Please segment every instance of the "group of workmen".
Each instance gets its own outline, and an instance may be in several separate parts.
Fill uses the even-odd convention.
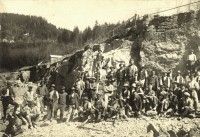
[[[176,75],[170,70],[161,74],[153,70],[149,74],[144,65],[141,65],[139,69],[135,64],[133,59],[131,59],[128,66],[123,63],[119,64],[119,70],[112,66],[106,69],[106,76],[104,80],[101,79],[99,70],[102,69],[101,61],[98,62],[96,68],[95,73],[91,76],[88,71],[82,71],[73,85],[69,90],[63,86],[59,90],[55,90],[57,86],[53,83],[47,88],[45,80],[41,80],[40,84],[34,91],[33,84],[29,83],[28,85],[28,89],[23,96],[23,102],[19,105],[15,100],[15,93],[12,87],[12,83],[8,82],[6,87],[2,90],[1,94],[3,107],[3,121],[14,119],[21,120],[21,124],[24,125],[28,123],[28,128],[35,128],[40,120],[47,121],[57,120],[58,123],[74,121],[79,121],[83,122],[87,121],[94,122],[98,122],[109,119],[126,119],[130,117],[140,117],[143,115],[149,115],[153,114],[161,116],[178,116],[178,120],[187,117],[195,117],[198,110],[198,105],[200,89],[199,87],[200,81],[200,71],[194,72],[186,71],[184,75],[182,71],[177,71]],[[12,130],[9,129],[16,123],[9,122],[6,132],[9,134]],[[14,109],[11,114],[7,114],[9,104],[13,105]],[[20,126],[15,125],[15,129],[20,128]]]

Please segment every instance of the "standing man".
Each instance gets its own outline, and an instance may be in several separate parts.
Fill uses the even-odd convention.
[[[137,67],[134,63],[134,61],[132,58],[130,61],[130,65],[128,67],[127,74],[129,85],[132,85],[133,83],[133,77],[136,75],[134,74],[138,72],[138,68]]]
[[[14,113],[13,111],[14,115],[16,111],[19,106],[18,103],[15,102],[16,95],[12,87],[10,82],[7,82],[7,87],[5,87],[2,91],[2,98],[3,112],[4,117],[3,118],[4,123],[6,119],[6,112],[10,103],[12,105],[14,106]]]
[[[63,118],[66,106],[67,102],[67,94],[65,90],[65,89],[64,85],[61,89],[61,93],[60,91],[59,96],[58,104],[55,111],[55,115],[54,113],[56,120],[57,118],[57,112],[60,108],[60,122],[63,122]]]
[[[71,118],[72,116],[72,120],[73,119],[75,115],[75,111],[78,110],[79,106],[79,95],[75,92],[75,88],[73,86],[71,89],[71,94],[70,94],[68,99],[69,101],[69,105],[68,103],[69,107],[69,108],[68,112],[69,110],[67,117],[67,121],[65,122],[69,122],[69,121]]]
[[[58,104],[59,95],[58,91],[55,90],[55,84],[52,84],[51,87],[50,91],[48,95],[49,99],[49,112],[48,117],[51,122],[53,117],[54,118],[55,118],[54,115],[55,110]]]
[[[85,82],[83,81],[81,76],[80,75],[75,83],[75,87],[78,92],[80,99],[82,96],[82,94],[85,88]]]
[[[155,71],[152,71],[151,75],[148,76],[145,81],[145,85],[146,91],[149,87],[149,84],[153,85],[152,86],[152,91],[153,89],[156,93],[157,96],[157,92],[159,89],[159,82],[158,77],[155,73]]]
[[[119,68],[120,67],[117,71],[116,73],[117,83],[118,90],[121,91],[123,87],[125,81],[125,77],[126,73],[125,74],[124,64],[119,64]]]
[[[33,86],[30,82],[28,85],[28,91],[25,92],[23,96],[24,102],[23,100],[23,104],[22,102],[23,106],[25,106],[29,104],[30,103],[35,102],[33,103],[37,104],[37,96],[35,92],[33,90]]]
[[[44,111],[44,109],[47,103],[46,102],[47,100],[48,90],[45,84],[44,80],[42,80],[40,84],[40,86],[38,86],[37,90],[36,88],[36,93],[39,99],[40,105],[40,109],[42,114]]]
[[[188,56],[187,58],[189,70],[192,72],[194,71],[194,68],[193,67],[197,59],[195,53],[194,55],[194,50],[191,50],[191,52]]]
[[[181,84],[185,83],[185,81],[182,75],[181,76],[181,71],[178,71],[178,75],[175,77],[175,81],[179,84]]]

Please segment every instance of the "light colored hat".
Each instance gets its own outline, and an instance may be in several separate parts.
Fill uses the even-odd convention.
[[[184,95],[188,97],[190,97],[190,94],[187,92],[185,92]]]
[[[128,87],[130,86],[126,83],[125,82],[124,87]]]
[[[28,87],[32,88],[33,86],[32,82],[29,82],[28,85]]]

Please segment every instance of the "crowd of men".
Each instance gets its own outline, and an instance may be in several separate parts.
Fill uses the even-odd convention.
[[[125,67],[125,63],[119,64],[119,69],[116,69],[113,65],[107,68],[105,80],[101,80],[100,75],[100,70],[103,68],[101,59],[102,57],[100,50],[96,58],[95,69],[91,76],[88,71],[82,71],[73,85],[70,90],[66,90],[65,85],[58,91],[56,90],[56,86],[53,82],[48,89],[44,80],[41,81],[35,92],[32,84],[28,84],[28,89],[23,96],[23,103],[21,104],[16,103],[15,98],[16,96],[10,82],[7,83],[7,87],[2,90],[3,117],[4,121],[11,119],[20,119],[23,125],[27,124],[29,129],[36,127],[40,120],[48,121],[56,120],[60,123],[74,121],[82,121],[99,122],[103,120],[112,119],[126,119],[130,117],[140,117],[143,115],[148,115],[148,112],[153,112],[157,115],[161,116],[178,116],[178,120],[187,117],[195,117],[198,110],[198,105],[200,89],[199,87],[200,83],[200,71],[196,71],[196,72],[188,70],[185,72],[178,71],[174,73],[172,70],[159,74],[153,70],[149,73],[146,69],[144,65],[141,65],[139,69],[135,64],[133,59],[131,59],[129,65]],[[16,123],[9,122],[6,132],[8,134],[12,134],[11,131],[14,132],[17,127]],[[9,104],[14,105],[14,110],[12,114],[6,115]],[[9,129],[15,125],[13,131]],[[59,118],[57,115],[59,109]]]

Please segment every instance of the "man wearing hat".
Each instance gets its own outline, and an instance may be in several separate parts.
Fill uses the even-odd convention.
[[[121,88],[121,91],[124,84],[125,80],[125,76],[126,72],[125,73],[124,65],[123,64],[119,64],[119,67],[121,67],[117,70],[116,75],[117,82],[117,86],[120,91]]]
[[[155,71],[153,70],[151,74],[152,75],[150,75],[145,79],[145,83],[144,88],[147,89],[149,88],[149,84],[151,83],[153,90],[156,91],[158,90],[160,85],[159,84],[158,76],[157,76]]]
[[[4,117],[3,118],[4,123],[6,119],[6,112],[10,103],[12,105],[14,106],[14,113],[15,113],[19,105],[17,105],[19,104],[15,102],[15,99],[16,95],[12,87],[10,82],[7,82],[7,85],[4,89],[3,87],[2,94],[2,99],[3,113]]]
[[[113,95],[115,89],[114,86],[113,86],[111,81],[107,81],[107,84],[104,88],[104,96],[105,104],[105,108],[107,108],[108,100],[109,96]]]
[[[164,85],[166,87],[170,88],[172,83],[172,79],[171,79],[166,71],[162,73],[164,74],[163,75],[160,80],[160,85]]]
[[[31,82],[29,82],[28,85],[28,91],[25,92],[23,96],[24,101],[23,101],[22,105],[25,106],[29,104],[30,103],[36,103],[37,101],[37,96],[35,92],[33,90],[33,86]]]
[[[95,77],[91,77],[90,82],[89,90],[88,91],[88,95],[87,93],[89,100],[90,101],[94,101],[96,95],[97,83],[94,81],[96,80]]]
[[[73,120],[76,114],[77,109],[78,111],[79,105],[79,99],[80,99],[78,94],[75,92],[75,88],[73,86],[71,89],[71,92],[69,96],[67,97],[69,97],[68,100],[68,104],[69,108],[67,117],[67,121],[65,122],[69,122],[71,117],[72,117]]]
[[[175,76],[175,79],[174,79],[178,84],[182,84],[185,83],[183,76],[181,75],[181,71],[179,69],[178,74],[179,75]]]
[[[29,129],[31,129],[31,128],[36,126],[40,119],[41,113],[39,108],[37,107],[35,102],[31,102],[28,104],[23,108],[22,109],[20,114],[26,119],[29,125],[28,126]]]
[[[65,110],[67,102],[67,95],[65,87],[64,86],[61,88],[61,92],[60,90],[59,95],[58,104],[55,110],[55,115],[54,113],[55,117],[56,119],[57,117],[57,111],[60,110],[60,122],[63,122],[63,117],[65,114]]]
[[[39,99],[41,112],[42,114],[44,111],[44,109],[47,104],[46,102],[47,100],[48,90],[45,84],[45,81],[43,80],[41,80],[40,84],[41,85],[37,87],[36,92],[37,95]]]
[[[103,105],[103,101],[101,97],[101,94],[97,93],[96,95],[96,99],[95,97],[93,108],[94,106],[94,110],[93,111],[95,112],[93,112],[95,116],[95,122],[100,122],[101,120],[101,115],[103,112],[103,108],[104,110]]]
[[[92,117],[92,105],[88,98],[89,97],[84,96],[86,97],[83,97],[83,101],[80,107],[79,111],[80,121],[84,121],[89,118],[90,118],[91,115]]]
[[[191,113],[194,109],[193,104],[194,103],[192,99],[190,98],[190,94],[188,92],[184,92],[183,105],[182,109],[183,111],[181,115],[181,119],[182,118],[186,116]]]
[[[106,78],[109,80],[116,79],[116,73],[115,68],[116,67],[112,66],[111,65],[110,70],[107,74]]]
[[[58,104],[59,94],[57,90],[55,90],[55,84],[52,84],[50,90],[49,95],[48,93],[49,107],[48,105],[49,109],[48,114],[48,118],[51,122],[52,118],[55,118],[54,114],[55,112],[55,110]]]
[[[144,65],[145,64],[141,64],[141,66],[138,72],[138,78],[141,84],[142,89],[144,86],[145,80],[148,76],[148,72],[145,70]]]
[[[148,88],[148,89],[145,94],[144,99],[145,97],[145,105],[146,111],[150,109],[151,111],[151,109],[156,110],[158,103],[158,97],[157,99],[155,91],[151,88],[153,88],[153,84],[154,83],[150,82]]]

